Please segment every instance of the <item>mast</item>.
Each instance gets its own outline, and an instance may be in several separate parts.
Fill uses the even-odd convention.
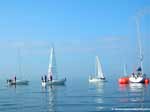
[[[21,59],[20,48],[18,48],[18,70],[19,68],[18,72],[20,73],[18,73],[21,79],[22,77],[22,70]]]
[[[141,39],[140,34],[140,27],[138,17],[138,15],[136,19],[137,33],[138,42],[139,52],[139,57],[141,69],[142,71],[141,70],[143,76],[144,71],[143,73],[144,69],[143,71],[143,60],[142,47]]]
[[[127,64],[124,64],[124,76],[127,76]]]

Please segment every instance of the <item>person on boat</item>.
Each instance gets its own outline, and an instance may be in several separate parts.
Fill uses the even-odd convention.
[[[45,82],[47,82],[47,76],[45,74]]]
[[[53,79],[52,75],[50,75],[50,81],[54,80]]]
[[[44,82],[43,77],[42,75],[41,78],[42,82]]]
[[[14,81],[16,84],[16,76],[14,76]]]
[[[132,75],[134,78],[135,75],[133,71]]]
[[[7,84],[12,84],[13,80],[14,79],[8,79],[7,82]]]

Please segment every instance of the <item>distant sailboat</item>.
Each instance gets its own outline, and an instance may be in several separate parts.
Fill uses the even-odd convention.
[[[94,82],[105,81],[105,78],[102,70],[102,66],[99,60],[98,56],[96,56],[96,74],[95,75],[97,76],[92,77],[94,76],[89,76],[89,82]]]
[[[28,85],[29,81],[27,80],[23,80],[22,77],[19,79],[15,76],[13,78],[7,79],[7,84],[12,85]],[[22,71],[21,68],[22,70],[21,65],[21,61],[20,50],[18,50],[18,54],[19,68],[19,75],[22,76]]]
[[[48,80],[46,81],[42,81],[42,86],[51,85],[64,85],[66,81],[66,78],[60,79],[58,79],[56,67],[56,63],[55,54],[54,48],[51,48],[50,58],[49,62],[48,71],[48,76],[47,74]]]

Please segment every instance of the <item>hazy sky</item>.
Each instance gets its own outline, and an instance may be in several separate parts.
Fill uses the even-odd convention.
[[[144,55],[144,71],[148,74],[150,74],[149,68],[150,68],[150,6],[150,0],[4,0],[0,2],[0,49],[1,53],[0,58],[0,76],[7,77],[18,73],[18,68],[17,49],[20,48],[21,50],[21,54],[22,70],[26,77],[35,77],[39,78],[41,74],[47,73],[48,62],[49,52],[52,42],[55,46],[56,56],[57,59],[58,71],[61,75],[66,75],[69,77],[86,77],[94,72],[95,55],[99,55],[104,71],[105,75],[109,77],[122,75],[123,71],[123,65],[126,63],[128,66],[128,73],[132,72],[135,67],[137,63],[138,52],[137,41],[137,34],[136,29],[135,18],[141,11],[143,15],[139,18],[140,22],[140,31],[142,39],[142,44]]]

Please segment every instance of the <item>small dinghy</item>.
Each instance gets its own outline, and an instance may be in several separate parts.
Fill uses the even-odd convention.
[[[6,80],[8,85],[28,85],[29,83],[29,81],[24,79],[23,78],[22,69],[21,64],[21,60],[20,49],[18,49],[18,59],[19,65],[18,63],[19,73],[18,73],[20,76],[20,78],[16,78],[16,76],[13,77],[15,78],[11,78]],[[18,75],[17,74],[17,76],[18,76]]]
[[[99,60],[98,56],[96,56],[96,76],[89,76],[89,82],[99,82],[103,81],[101,82],[105,81],[106,81],[106,80],[103,73],[101,64]]]
[[[48,70],[48,75],[43,78],[42,76],[42,86],[51,85],[64,85],[66,81],[66,78],[61,78],[63,79],[58,78],[57,72],[56,69],[56,62],[54,48],[51,48],[50,59]]]
[[[8,79],[7,82],[8,85],[28,85],[29,83],[29,81],[27,80],[15,80],[17,81],[10,79]]]

